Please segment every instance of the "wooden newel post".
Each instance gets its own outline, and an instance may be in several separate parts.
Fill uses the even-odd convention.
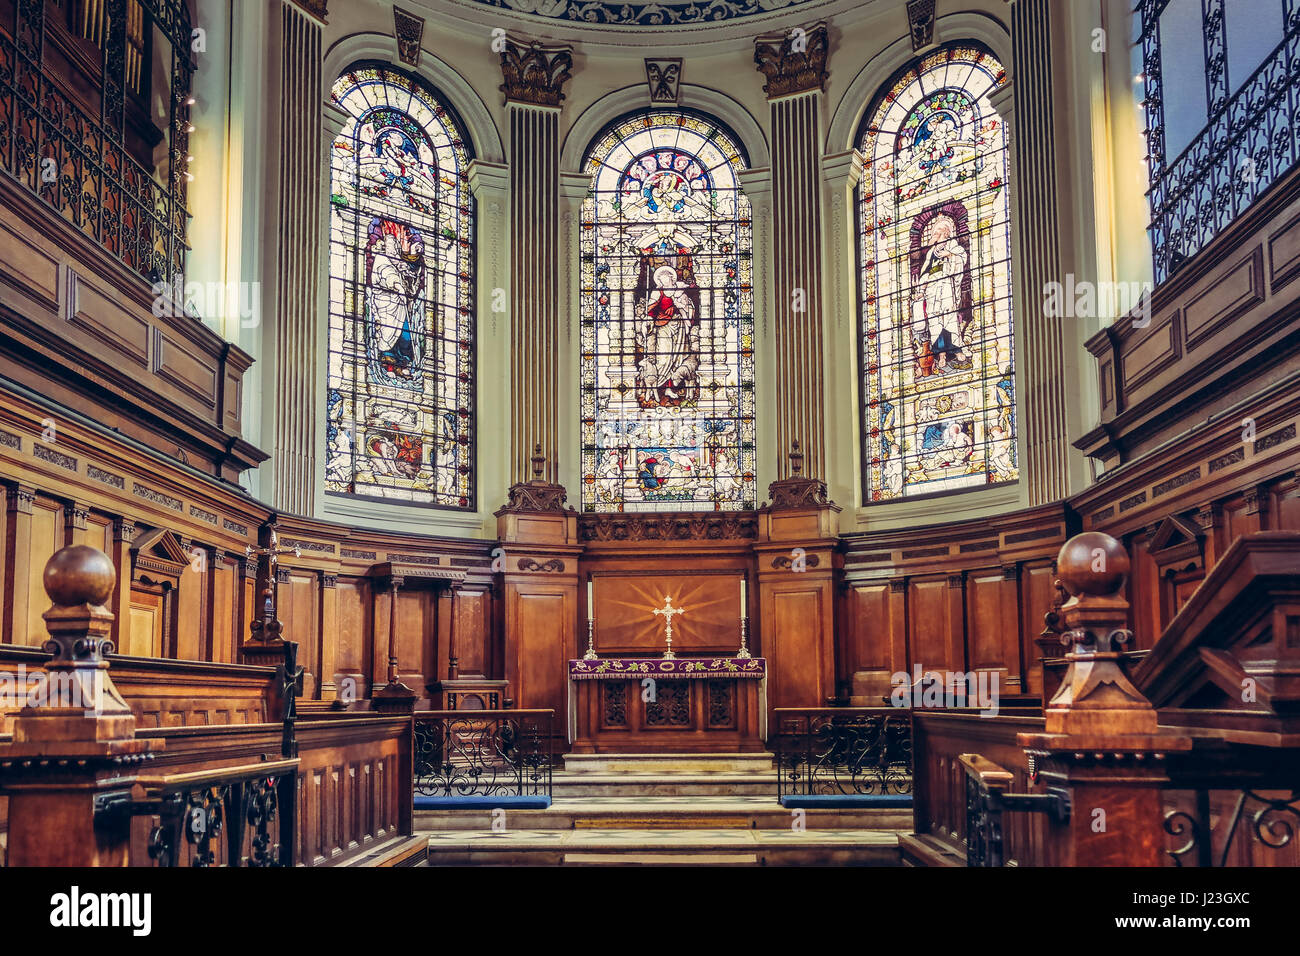
[[[1037,766],[1039,784],[1066,792],[1070,809],[1068,821],[1048,823],[1053,865],[1075,866],[1114,865],[1161,866],[1165,839],[1160,788],[1166,783],[1165,758],[1171,752],[1191,749],[1190,738],[1160,731],[1154,707],[1131,682],[1120,667],[1121,647],[1133,637],[1127,628],[1128,604],[1123,592],[1129,570],[1129,557],[1120,542],[1101,532],[1085,532],[1064,543],[1057,560],[1059,580],[1070,597],[1060,609],[1061,641],[1067,646],[1068,670],[1045,710],[1045,733],[1019,734],[1018,741]]]
[[[0,750],[0,788],[9,798],[9,866],[126,866],[129,861],[130,816],[110,812],[113,805],[127,799],[139,765],[164,744],[135,740],[135,717],[113,684],[105,655],[114,650],[110,637],[114,615],[104,606],[113,594],[117,573],[108,555],[92,547],[78,544],[55,553],[44,568],[44,587],[54,605],[43,615],[51,639],[44,646],[53,655],[45,669],[45,679],[36,681],[14,723],[12,745]]]

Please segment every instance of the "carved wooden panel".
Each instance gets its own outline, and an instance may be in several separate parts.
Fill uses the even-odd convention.
[[[653,609],[663,607],[665,597],[671,597],[673,606],[685,608],[687,612],[672,618],[674,651],[731,654],[739,647],[740,593],[740,574],[735,572],[672,574],[645,572],[598,572],[593,574],[596,650],[602,654],[655,654],[665,649],[664,617],[653,614]]]

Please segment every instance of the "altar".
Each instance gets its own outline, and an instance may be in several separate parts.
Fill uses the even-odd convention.
[[[766,659],[753,657],[649,658],[611,657],[569,661],[569,737],[573,753],[736,753],[764,751],[766,704]]]

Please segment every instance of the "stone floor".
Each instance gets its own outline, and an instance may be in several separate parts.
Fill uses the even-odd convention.
[[[883,865],[899,865],[897,831],[848,829],[778,830],[694,827],[685,829],[602,829],[542,830],[526,829],[441,831],[429,834],[430,865]]]

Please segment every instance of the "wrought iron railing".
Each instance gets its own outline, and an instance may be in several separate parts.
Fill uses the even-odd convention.
[[[150,830],[147,846],[149,858],[159,867],[179,866],[187,857],[191,866],[293,867],[297,828],[298,748],[296,734],[297,702],[304,670],[297,665],[298,643],[284,640],[281,645],[283,660],[277,667],[276,686],[281,714],[281,760],[177,774],[137,778],[133,791],[115,791],[97,796],[94,809],[97,822],[146,815],[158,816],[158,821]],[[217,854],[223,834],[226,842],[224,855]],[[187,855],[185,843],[194,848]]]
[[[1178,800],[1164,813],[1164,831],[1173,838],[1166,851],[1174,866],[1219,867],[1238,865],[1260,865],[1267,856],[1270,864],[1295,866],[1300,860],[1300,842],[1295,839],[1300,826],[1300,790],[1273,792],[1244,789],[1239,791],[1216,791],[1201,789],[1189,792],[1189,801]],[[1166,797],[1183,797],[1181,793],[1166,791]],[[1257,856],[1257,847],[1269,851]]]
[[[225,837],[224,864],[233,867],[276,867],[293,865],[298,758],[233,768],[226,768],[138,780],[144,796],[121,806],[120,812],[136,815],[152,814],[160,818],[148,836],[148,856],[160,867],[178,866],[186,858],[185,843],[193,848],[188,857],[192,867],[210,867],[218,864],[218,842]],[[99,813],[115,811],[111,803],[96,808]]]
[[[552,732],[553,710],[481,710],[477,711],[432,711],[415,713],[413,756],[415,793],[432,796],[551,796],[552,788],[553,741]]]
[[[1169,277],[1224,229],[1300,159],[1300,139],[1297,135],[1300,104],[1290,91],[1300,82],[1300,5],[1288,4],[1283,37],[1271,55],[1232,93],[1224,66],[1225,0],[1205,0],[1203,19],[1207,54],[1208,122],[1188,147],[1175,158],[1165,155],[1165,101],[1158,20],[1170,0],[1140,0],[1139,4],[1149,173],[1150,230],[1157,283]]]
[[[966,794],[966,838],[968,867],[1002,867],[1006,862],[1003,839],[1003,813],[1010,811],[1045,813],[1057,821],[1068,821],[1070,812],[1068,797],[1064,790],[1049,788],[1046,792],[1014,794],[1007,791],[1014,779],[1013,774],[979,754],[962,754],[958,758],[965,774]]]
[[[779,708],[774,711],[776,730],[770,741],[778,770],[778,792],[779,796],[829,794],[878,795],[911,793],[912,783],[912,744],[910,711],[896,708],[829,708],[789,709]]]
[[[65,88],[47,64],[47,18],[63,14],[59,6],[37,0],[16,3],[15,21],[0,28],[0,167],[115,257],[151,282],[173,288],[183,281],[188,225],[187,196],[193,42],[188,4],[183,0],[106,0],[94,41],[102,53],[101,88],[96,91],[100,115],[92,115]],[[168,123],[166,134],[167,156],[155,175],[134,157],[125,139],[128,60],[133,71],[141,68],[134,45],[128,55],[127,21],[143,20],[139,30],[158,28],[170,48],[170,89],[152,92],[166,104]]]

